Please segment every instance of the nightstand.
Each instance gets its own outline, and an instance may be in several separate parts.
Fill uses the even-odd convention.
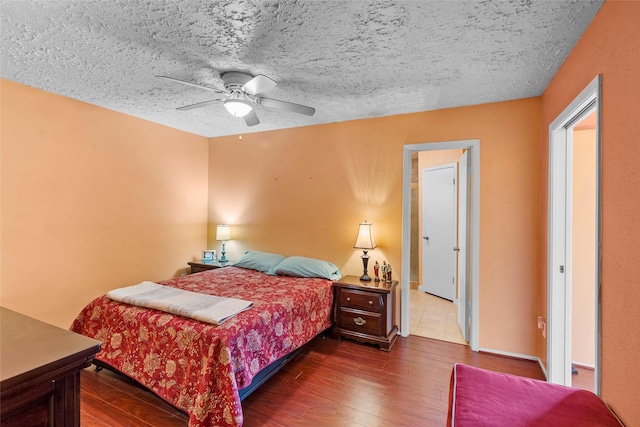
[[[394,280],[390,283],[370,281],[360,281],[358,276],[346,276],[333,283],[334,295],[334,317],[335,325],[332,330],[332,336],[338,338],[349,338],[364,343],[378,344],[381,350],[389,351],[396,340],[398,331],[397,326],[393,324],[394,318],[394,295],[398,282]]]
[[[192,274],[204,271],[220,268],[228,266],[233,265],[233,262],[229,262],[221,263],[219,261],[205,262],[192,261],[187,263],[191,268],[190,274]]]

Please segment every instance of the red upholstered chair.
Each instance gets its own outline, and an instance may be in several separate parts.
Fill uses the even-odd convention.
[[[500,426],[519,427],[565,427],[574,426],[587,427],[606,426],[619,427],[623,425],[598,396],[588,391],[553,384],[538,380],[494,372],[462,364],[456,364],[453,369],[450,386],[448,419],[446,424],[450,427],[495,427]]]

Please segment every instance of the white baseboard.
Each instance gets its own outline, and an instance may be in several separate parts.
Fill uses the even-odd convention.
[[[538,363],[538,364],[541,369],[544,376],[545,380],[548,380],[547,372],[540,358],[535,356],[523,354],[518,353],[508,352],[497,350],[484,348],[480,348],[479,351],[498,355],[505,356],[518,359],[530,360]]]
[[[576,366],[576,367],[588,369],[593,370],[595,370],[595,366],[593,364],[585,363],[578,361],[574,361],[576,360],[572,361],[572,365]]]
[[[548,375],[545,367],[542,362],[540,358],[537,358],[538,363],[543,373],[545,380],[548,381]]]
[[[534,356],[517,353],[509,352],[498,350],[486,348],[479,348],[479,350],[477,351],[488,353],[505,356],[518,359],[522,359],[534,361],[538,361],[540,359]]]

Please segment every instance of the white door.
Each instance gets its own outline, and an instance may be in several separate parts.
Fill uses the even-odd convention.
[[[448,300],[453,301],[456,296],[455,278],[456,274],[456,188],[457,164],[448,164],[436,167],[424,169],[422,173],[422,235],[422,286],[418,289]]]
[[[456,301],[458,312],[458,324],[465,340],[469,341],[469,325],[467,308],[467,291],[468,287],[467,278],[467,269],[468,261],[467,242],[468,236],[467,232],[468,218],[468,211],[467,207],[469,195],[468,182],[468,163],[469,159],[468,152],[466,150],[459,160],[458,193],[458,218],[457,239],[458,243],[457,260],[457,270],[458,292]]]

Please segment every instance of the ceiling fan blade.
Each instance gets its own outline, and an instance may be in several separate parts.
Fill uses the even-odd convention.
[[[159,76],[155,76],[155,77],[172,81],[176,82],[193,87],[203,89],[217,93],[222,94],[226,94],[226,92],[216,89],[201,85],[174,78],[166,76],[162,76],[158,75]]]
[[[247,125],[248,126],[252,126],[256,125],[260,123],[260,121],[255,111],[255,110],[252,109],[248,114],[243,117]]]
[[[275,81],[263,75],[258,75],[243,85],[243,91],[251,95],[255,95],[261,93],[267,92],[276,86],[277,84]]]
[[[219,99],[214,99],[198,103],[183,106],[176,108],[176,110],[183,111],[189,110],[205,106],[213,103],[216,102],[225,100],[221,98]]]
[[[315,112],[315,108],[311,107],[279,100],[275,99],[267,98],[257,98],[256,101],[260,104],[268,107],[294,112],[305,115],[312,116]]]

